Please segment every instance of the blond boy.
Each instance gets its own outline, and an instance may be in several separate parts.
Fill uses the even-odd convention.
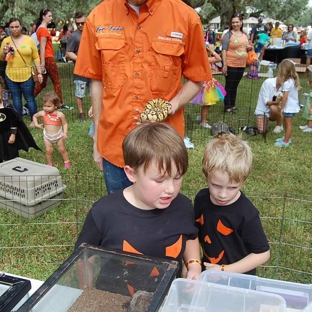
[[[258,211],[241,190],[242,185],[247,178],[251,170],[252,162],[252,153],[248,144],[239,137],[229,134],[212,140],[206,146],[204,153],[202,164],[202,169],[208,184],[208,188],[203,189],[196,195],[195,202],[195,214],[196,224],[199,230],[199,240],[203,250],[203,258],[202,256],[203,269],[209,269],[234,272],[239,273],[256,274],[256,267],[262,264],[268,260],[270,256],[269,245],[261,224]]]

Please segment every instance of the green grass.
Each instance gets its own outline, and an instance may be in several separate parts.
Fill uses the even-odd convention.
[[[306,123],[299,112],[293,120],[293,142],[290,148],[281,149],[274,146],[275,139],[280,136],[272,133],[274,123],[270,124],[267,136],[249,136],[244,133],[238,133],[249,142],[254,154],[253,170],[243,187],[244,192],[250,197],[260,211],[264,228],[271,245],[271,258],[265,266],[259,269],[259,276],[281,279],[296,282],[312,283],[312,207],[310,163],[312,134],[303,132],[297,127]],[[73,64],[60,64],[59,68],[62,79],[63,94],[66,104],[76,107],[73,111],[65,111],[69,125],[69,137],[66,143],[72,165],[71,170],[64,170],[61,155],[55,149],[53,162],[60,172],[63,182],[67,187],[61,205],[39,217],[31,220],[21,217],[3,209],[0,212],[1,245],[0,250],[0,270],[43,280],[47,279],[71,253],[82,223],[93,202],[106,194],[102,173],[99,172],[92,159],[92,142],[88,135],[88,129],[90,122],[82,123],[77,120],[78,114],[74,99],[74,88],[72,80]],[[196,146],[189,151],[190,162],[188,171],[184,178],[182,192],[193,200],[197,192],[206,185],[201,169],[201,159],[206,142],[211,139],[210,130],[200,128],[195,119],[200,110],[199,106],[189,104],[185,110],[186,134]],[[211,108],[208,120],[210,124],[219,120],[224,120],[238,132],[240,127],[245,125],[254,126],[253,111],[255,107],[259,90],[263,79],[252,81],[243,78],[239,88],[237,105],[240,110],[233,116],[223,116],[223,102]],[[45,164],[45,153],[32,150],[28,153],[21,152],[19,156]],[[35,129],[30,129],[37,143],[43,150],[42,131]],[[52,89],[50,84],[38,97],[38,105],[41,109],[41,99],[44,92]],[[85,112],[90,107],[90,100],[87,96],[85,100]],[[304,92],[308,90],[306,79],[301,79]],[[220,82],[224,83],[223,76],[217,76]]]

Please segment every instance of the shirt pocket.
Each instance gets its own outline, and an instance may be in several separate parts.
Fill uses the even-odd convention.
[[[180,42],[166,41],[153,41],[152,44],[150,65],[149,76],[151,91],[159,95],[164,95],[181,83],[182,69],[182,57],[184,54],[184,44]]]
[[[125,66],[126,62],[125,45],[125,40],[122,38],[99,38],[95,45],[97,50],[101,51],[102,71],[103,75],[102,79],[104,88],[113,89],[120,89],[124,83],[126,78]]]

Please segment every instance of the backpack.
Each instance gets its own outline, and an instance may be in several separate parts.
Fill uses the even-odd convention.
[[[30,37],[34,40],[37,47],[39,54],[40,52],[40,44],[37,37],[37,32],[41,26],[39,26],[37,30],[36,28],[36,32],[33,33]]]
[[[36,32],[34,32],[31,36],[31,37],[34,41],[38,49],[39,52],[40,50],[40,44],[38,40]]]

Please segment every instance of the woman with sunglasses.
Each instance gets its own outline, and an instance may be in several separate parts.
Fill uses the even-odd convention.
[[[39,17],[36,24],[36,32],[38,41],[40,45],[40,54],[41,66],[44,74],[42,83],[37,85],[34,91],[34,95],[35,97],[46,87],[47,83],[48,75],[52,81],[54,88],[55,93],[57,94],[60,100],[61,104],[60,108],[67,109],[71,109],[73,108],[63,104],[63,100],[60,80],[57,66],[55,61],[51,35],[50,34],[47,26],[51,23],[53,19],[51,11],[48,9],[42,9],[40,12]]]
[[[243,76],[244,71],[246,66],[247,55],[247,51],[252,48],[249,43],[247,35],[243,31],[243,18],[241,14],[235,13],[231,19],[231,23],[230,30],[224,36],[222,40],[222,54],[223,66],[222,71],[225,76],[226,83],[225,85],[226,95],[224,99],[224,111],[227,113],[233,113],[236,109],[236,103],[237,89],[240,82]]]
[[[11,18],[8,24],[11,34],[11,35],[2,40],[0,51],[0,59],[7,61],[5,72],[5,80],[11,94],[12,94],[13,104],[21,117],[23,112],[22,95],[25,98],[31,119],[32,122],[33,115],[37,112],[37,106],[34,95],[35,84],[32,75],[32,64],[35,63],[38,73],[38,79],[39,83],[42,83],[43,79],[38,52],[36,45],[32,38],[22,33],[22,26],[21,21],[17,18]]]

